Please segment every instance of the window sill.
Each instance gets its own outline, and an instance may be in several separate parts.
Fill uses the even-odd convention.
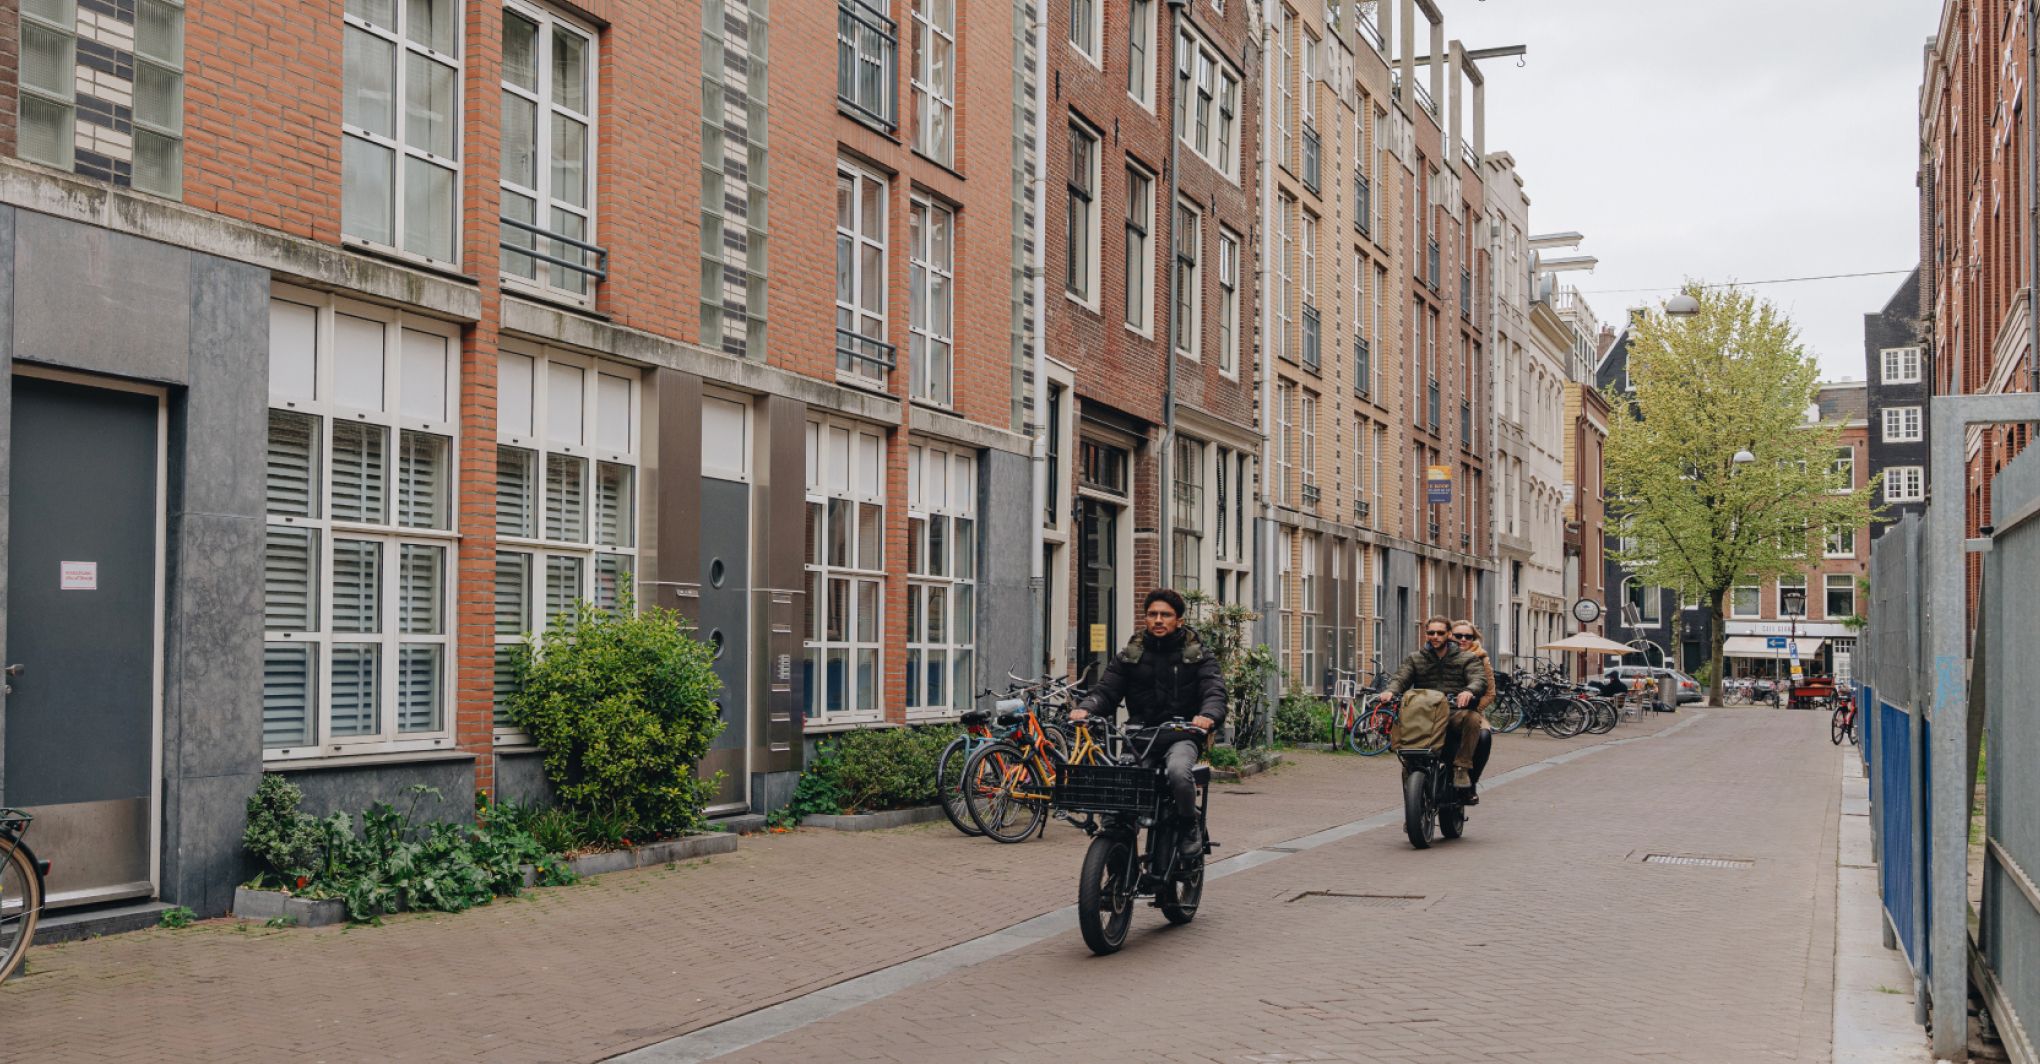
[[[281,758],[270,758],[265,750],[264,771],[287,772],[405,764],[464,761],[473,762],[477,755],[467,750],[449,748],[439,749]]]
[[[811,719],[804,725],[803,733],[808,735],[835,734],[857,730],[871,730],[902,727],[899,724],[874,717],[866,720],[839,720],[820,722]]]
[[[880,120],[860,112],[852,106],[848,106],[839,95],[837,113],[842,116],[896,144],[902,143],[898,133],[898,127],[896,122],[889,125]]]
[[[361,238],[342,234],[341,245],[348,250],[435,274],[447,279],[459,281],[471,285],[478,285],[478,278],[464,272],[459,264],[434,260],[390,246],[374,243]]]
[[[536,286],[522,278],[504,273],[501,277],[501,290],[504,295],[544,305],[606,323],[614,320],[612,316],[595,309],[595,299],[592,295],[584,298],[556,290]]]
[[[870,378],[843,372],[839,370],[835,378],[835,383],[839,386],[897,401],[899,397],[889,392],[885,382],[875,381]]]
[[[948,163],[916,147],[910,149],[914,157],[936,167],[959,180],[966,180],[966,177],[955,164],[953,159]],[[953,207],[957,205],[952,202],[948,204]]]

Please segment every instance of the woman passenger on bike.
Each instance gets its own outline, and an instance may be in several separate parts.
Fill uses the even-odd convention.
[[[1083,703],[1069,715],[1074,724],[1094,713],[1111,714],[1124,699],[1130,727],[1152,729],[1170,720],[1186,719],[1203,734],[1180,730],[1158,737],[1148,749],[1147,764],[1164,766],[1167,781],[1184,822],[1192,826],[1183,833],[1179,852],[1187,860],[1203,853],[1193,772],[1204,737],[1216,728],[1226,716],[1225,686],[1219,664],[1194,630],[1181,625],[1187,606],[1182,596],[1171,588],[1157,588],[1143,599],[1144,628],[1113,658]]]
[[[1487,678],[1486,690],[1471,710],[1454,710],[1451,726],[1457,727],[1460,741],[1455,760],[1456,767],[1468,769],[1471,785],[1476,787],[1490,755],[1492,744],[1486,711],[1496,698],[1498,690],[1493,661],[1483,644],[1477,627],[1469,620],[1453,621],[1451,637],[1459,650],[1474,657]],[[1468,795],[1467,804],[1478,804],[1477,792]]]

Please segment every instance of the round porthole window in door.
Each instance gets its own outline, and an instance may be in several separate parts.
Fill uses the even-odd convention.
[[[710,582],[712,587],[720,588],[724,585],[726,577],[726,566],[721,558],[712,560],[710,568]]]
[[[725,638],[721,628],[711,630],[708,640],[712,648],[712,658],[718,661],[725,650]]]

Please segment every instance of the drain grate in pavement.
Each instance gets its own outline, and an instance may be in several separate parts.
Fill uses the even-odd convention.
[[[1325,890],[1303,892],[1289,899],[1291,903],[1311,899],[1333,900],[1353,905],[1378,908],[1408,908],[1426,900],[1424,896],[1362,894]]]
[[[1754,861],[1750,859],[1671,854],[1651,853],[1642,860],[1647,863],[1729,869],[1747,869],[1754,867]]]

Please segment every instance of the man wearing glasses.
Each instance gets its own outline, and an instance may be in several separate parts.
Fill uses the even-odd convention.
[[[1455,754],[1454,784],[1463,789],[1472,788],[1471,765],[1483,724],[1481,714],[1472,708],[1488,688],[1488,672],[1476,655],[1456,646],[1451,636],[1453,623],[1445,617],[1432,617],[1423,626],[1424,647],[1408,657],[1389,680],[1378,701],[1417,689],[1403,704],[1402,721],[1408,725],[1438,715],[1424,712],[1426,696],[1434,694],[1452,708],[1447,729],[1460,737]],[[1468,804],[1477,804],[1477,798],[1469,795]],[[1398,735],[1399,740],[1407,742],[1409,736]]]
[[[1148,761],[1163,764],[1167,780],[1184,822],[1193,826],[1183,834],[1179,848],[1183,859],[1193,859],[1203,853],[1204,841],[1201,834],[1192,772],[1200,752],[1202,740],[1226,717],[1226,691],[1219,664],[1193,629],[1181,626],[1187,603],[1174,589],[1161,588],[1150,591],[1143,601],[1144,627],[1112,660],[1083,703],[1069,715],[1072,723],[1086,720],[1091,713],[1112,713],[1124,699],[1130,729],[1153,729],[1166,722],[1188,718],[1193,730],[1181,730],[1159,737],[1149,749]]]

